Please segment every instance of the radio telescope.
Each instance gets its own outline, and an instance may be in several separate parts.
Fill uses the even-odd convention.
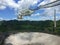
[[[23,16],[30,16],[31,14],[37,10],[38,10],[42,8],[47,8],[56,6],[60,5],[60,0],[56,0],[56,1],[43,5],[41,5],[34,9],[26,8],[27,7],[23,8],[24,9],[20,11],[20,9],[18,9],[18,12],[16,13],[18,13],[17,17],[18,19],[22,19]]]

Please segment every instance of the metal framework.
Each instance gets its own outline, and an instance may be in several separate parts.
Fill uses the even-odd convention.
[[[17,18],[20,19],[22,19],[23,16],[30,16],[33,12],[42,8],[47,8],[56,6],[60,5],[60,0],[58,0],[47,4],[38,6],[36,9],[31,9],[23,10],[21,13],[23,14],[18,14]],[[19,9],[18,12],[19,13],[20,13]],[[27,13],[28,12],[30,13]]]
[[[47,4],[38,6],[36,9],[29,9],[34,11],[42,8],[48,8],[60,5],[60,0],[58,0]]]

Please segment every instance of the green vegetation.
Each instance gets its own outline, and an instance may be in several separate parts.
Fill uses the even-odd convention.
[[[0,21],[0,32],[13,31],[26,31],[31,32],[29,31],[33,32],[37,31],[35,32],[43,32],[56,34],[60,35],[60,20],[57,21],[57,26],[55,31],[54,28],[53,24],[54,26],[53,21],[49,20],[43,21],[19,21],[15,20],[12,20],[8,21]]]

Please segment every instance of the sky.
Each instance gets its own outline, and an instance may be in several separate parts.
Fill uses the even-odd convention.
[[[43,5],[57,0],[0,0],[0,20],[12,20],[17,19],[17,9],[20,8],[18,9],[22,10],[22,7],[26,8],[30,6],[32,7],[32,5],[35,9],[38,5]],[[54,19],[53,15],[54,17],[54,9],[56,9],[56,20],[60,20],[60,9],[59,8],[60,6],[58,6],[49,8],[40,9],[36,11],[32,14],[30,15],[32,16],[23,16],[23,19],[21,20],[37,20],[35,21],[42,20],[53,20]]]

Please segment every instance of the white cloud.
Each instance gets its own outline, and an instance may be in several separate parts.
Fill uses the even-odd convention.
[[[0,17],[0,21],[4,20],[2,19],[4,18]]]
[[[11,8],[17,8],[19,5],[17,3],[16,4],[14,0],[0,0],[0,6],[1,8],[0,9],[5,9],[7,6]]]
[[[0,6],[4,6],[4,8],[8,6],[8,7],[13,8],[15,8],[13,9],[20,7],[18,8],[26,7],[26,8],[30,6],[31,5],[35,4],[39,1],[37,0],[22,0],[18,1],[18,3],[15,2],[15,0],[0,0]],[[3,7],[0,8],[3,9]]]
[[[0,10],[2,10],[6,8],[6,6],[2,6],[4,5],[0,6]]]
[[[7,6],[8,6],[12,8],[16,8],[20,6],[16,3],[15,2],[14,0],[5,0]]]
[[[33,14],[30,16],[40,16],[40,13],[35,13],[37,14]]]
[[[20,0],[22,1],[18,1],[19,8],[20,10],[27,9],[32,5],[36,4],[38,1],[39,0]]]

